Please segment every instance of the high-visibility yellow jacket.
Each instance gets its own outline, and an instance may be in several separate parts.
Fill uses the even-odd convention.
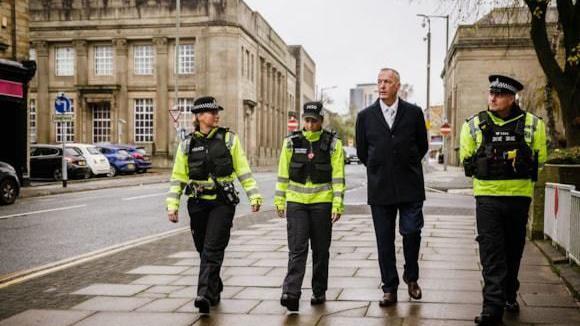
[[[501,180],[480,180],[474,177],[473,182],[474,196],[516,196],[533,197],[533,181],[529,179]],[[541,119],[531,113],[523,112],[525,116],[524,139],[533,152],[538,152],[538,164],[540,168],[547,159],[546,135],[545,124]],[[467,120],[462,127],[460,137],[460,160],[461,162],[475,154],[483,140],[482,130],[479,127],[479,117],[476,115]],[[521,117],[522,114],[505,121],[488,111],[487,113],[494,124],[501,126],[514,121]]]
[[[292,147],[292,142],[288,137],[284,140],[279,160],[278,173],[274,203],[277,209],[284,210],[287,202],[292,202],[305,204],[324,203],[332,203],[332,213],[337,213],[342,214],[344,210],[345,175],[344,168],[345,167],[343,146],[341,140],[334,136],[330,148],[331,153],[332,183],[313,184],[309,179],[305,184],[294,182],[289,179],[289,168],[293,152]],[[302,131],[302,133],[309,142],[315,142],[319,140],[323,131],[310,132],[312,131]]]
[[[215,182],[210,178],[206,180],[189,180],[188,151],[191,137],[202,137],[213,138],[218,128],[213,128],[207,136],[198,131],[195,132],[179,144],[176,154],[172,173],[170,181],[170,188],[166,198],[167,210],[179,210],[180,198],[185,186],[189,183],[193,186],[200,186],[208,190],[215,190]],[[217,182],[233,182],[237,176],[244,189],[250,201],[251,205],[262,204],[263,199],[259,192],[256,181],[252,175],[251,170],[241,144],[237,136],[232,132],[228,131],[225,136],[226,145],[229,149],[232,157],[234,171],[230,176],[217,178]],[[205,194],[199,197],[205,200],[216,200],[217,194]]]

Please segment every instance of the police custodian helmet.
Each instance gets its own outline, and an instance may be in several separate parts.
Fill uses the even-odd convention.
[[[204,96],[206,97],[201,97],[195,100],[193,108],[192,107],[191,112],[195,114],[198,113],[206,112],[211,111],[220,111],[225,110],[221,106],[217,104],[217,102],[215,98],[210,96]]]
[[[488,76],[488,79],[490,83],[489,90],[491,93],[506,94],[510,94],[514,95],[519,91],[523,90],[524,86],[518,81],[510,77],[496,74]]]

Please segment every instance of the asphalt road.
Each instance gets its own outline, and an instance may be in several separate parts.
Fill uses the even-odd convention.
[[[19,199],[13,206],[0,206],[0,276],[44,265],[145,237],[188,226],[190,221],[187,216],[185,199],[182,199],[179,223],[173,224],[167,221],[164,199],[168,188],[168,182],[147,185],[105,189],[40,197]],[[344,200],[348,203],[364,203],[366,199],[366,174],[363,166],[347,166],[347,193]],[[272,209],[276,178],[276,173],[254,173],[265,201],[264,209]],[[243,194],[235,215],[239,217],[251,211],[247,200]]]

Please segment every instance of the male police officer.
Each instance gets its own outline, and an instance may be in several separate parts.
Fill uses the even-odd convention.
[[[329,254],[332,224],[338,220],[343,212],[343,199],[345,187],[344,164],[344,154],[341,140],[336,137],[334,133],[322,129],[323,115],[323,106],[321,102],[311,102],[305,104],[303,109],[304,129],[293,133],[284,141],[279,161],[278,176],[275,195],[275,204],[279,216],[283,217],[286,209],[289,254],[288,271],[284,281],[281,302],[289,311],[298,311],[308,252],[308,243],[310,239],[312,249],[313,267],[311,305],[321,304],[326,301],[325,293],[327,289]]]
[[[192,111],[195,115],[195,131],[180,144],[176,154],[169,192],[166,199],[169,221],[176,223],[178,219],[178,213],[181,193],[185,187],[188,198],[188,212],[190,216],[191,230],[195,246],[200,255],[200,261],[197,294],[194,304],[202,313],[209,313],[210,306],[220,303],[220,294],[223,288],[220,272],[225,250],[229,241],[235,207],[239,200],[233,185],[234,177],[240,181],[250,201],[254,212],[258,211],[262,202],[262,197],[259,192],[238,137],[226,128],[219,127],[219,111],[223,110],[212,96],[196,98]]]
[[[482,111],[467,120],[462,127],[460,139],[461,143],[460,158],[464,165],[466,175],[473,177],[474,194],[476,199],[476,215],[480,256],[483,269],[484,286],[483,291],[483,307],[481,315],[475,318],[475,323],[481,325],[493,325],[501,323],[504,309],[508,312],[518,312],[517,292],[519,288],[518,273],[525,242],[526,226],[533,189],[533,182],[537,179],[538,167],[546,160],[546,145],[545,126],[542,120],[530,113],[522,110],[515,101],[515,94],[523,89],[523,85],[515,79],[500,75],[491,75],[487,111]]]

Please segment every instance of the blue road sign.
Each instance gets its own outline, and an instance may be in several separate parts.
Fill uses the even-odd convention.
[[[56,114],[64,114],[71,113],[71,100],[65,96],[61,95],[56,98],[55,103],[55,110]]]

